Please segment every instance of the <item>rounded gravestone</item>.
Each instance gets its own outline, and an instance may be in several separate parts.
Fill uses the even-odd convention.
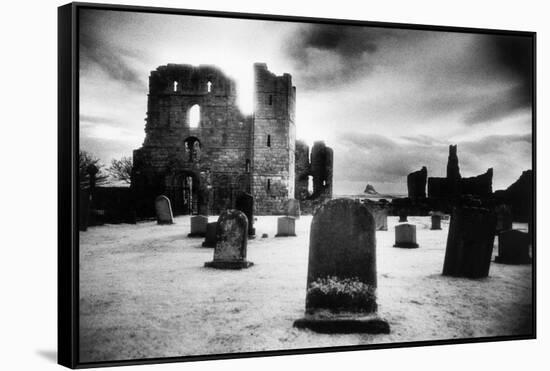
[[[441,215],[437,214],[432,214],[431,217],[431,230],[441,230]]]
[[[241,269],[250,267],[253,263],[246,260],[247,251],[248,229],[248,221],[246,216],[242,211],[231,209],[222,213],[218,219],[216,230],[216,244],[214,252],[214,257],[213,261],[205,263],[206,267],[222,269]]]
[[[155,203],[155,207],[157,218],[158,224],[173,224],[173,216],[170,201],[167,196],[161,195],[156,198]]]
[[[310,235],[305,317],[294,322],[294,327],[307,328],[318,332],[339,333],[363,332],[370,333],[389,333],[389,324],[377,316],[376,289],[377,285],[376,258],[375,221],[368,209],[361,203],[346,199],[336,199],[328,202],[317,209],[311,224]]]

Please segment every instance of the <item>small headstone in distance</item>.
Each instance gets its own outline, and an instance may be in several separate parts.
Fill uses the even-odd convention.
[[[155,203],[155,207],[157,218],[158,224],[173,224],[173,216],[170,201],[165,195],[161,195],[156,198]]]
[[[406,222],[408,221],[407,217],[407,213],[403,211],[402,210],[399,214],[399,223]]]
[[[190,232],[187,237],[205,237],[206,235],[207,226],[208,222],[208,218],[207,216],[199,215],[195,215],[197,216],[192,216],[190,219]]]
[[[485,208],[465,206],[458,206],[453,209],[447,240],[445,256],[442,275],[449,276],[472,278],[482,278],[488,276],[494,244],[496,221],[495,213]]]
[[[395,226],[395,242],[394,247],[407,248],[418,248],[419,246],[416,241],[416,225],[408,223],[402,223],[404,224],[399,224]]]
[[[206,267],[221,269],[241,269],[250,267],[253,263],[246,260],[247,250],[247,241],[248,221],[246,216],[243,212],[234,209],[230,209],[223,212],[220,216],[217,222],[216,233],[216,243],[213,261],[204,263]]]
[[[495,259],[495,262],[505,264],[527,264],[531,262],[529,251],[530,238],[528,233],[516,230],[510,230],[508,231],[504,231],[498,234],[498,255]]]
[[[285,237],[296,236],[295,231],[295,219],[294,217],[286,216],[282,216],[284,217],[279,217],[277,220],[277,233],[274,237]]]
[[[338,199],[329,201],[318,208],[311,223],[310,236],[305,317],[295,321],[294,326],[298,328],[306,328],[323,333],[390,333],[389,323],[377,316],[376,289],[377,285],[376,268],[376,255],[375,222],[367,207],[350,199]]]
[[[203,247],[209,247],[211,248],[216,246],[217,239],[216,238],[216,232],[217,222],[211,222],[207,224],[206,231],[205,241],[202,244]]]
[[[268,238],[268,234],[267,233],[263,233],[261,237],[262,238]]]
[[[441,215],[439,214],[432,214],[431,217],[431,230],[441,230]]]

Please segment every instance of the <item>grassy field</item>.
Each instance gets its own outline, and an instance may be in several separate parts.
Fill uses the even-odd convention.
[[[80,235],[80,362],[131,359],[349,345],[526,334],[531,333],[532,289],[532,265],[515,266],[492,263],[488,278],[475,280],[441,276],[449,221],[442,221],[443,231],[429,231],[429,217],[410,217],[409,221],[417,225],[417,238],[420,248],[412,250],[393,248],[396,217],[388,218],[389,230],[377,232],[378,296],[379,314],[390,323],[391,333],[387,335],[328,335],[292,328],[293,321],[304,315],[310,216],[303,216],[297,223],[297,237],[275,238],[277,217],[260,216],[255,224],[257,237],[248,244],[248,259],[256,264],[250,268],[240,271],[227,271],[204,268],[203,263],[212,260],[213,249],[201,248],[202,239],[188,239],[189,216],[177,217],[175,225],[161,226],[152,221],[133,225],[109,225],[91,228]],[[259,238],[262,233],[268,233],[269,238]]]

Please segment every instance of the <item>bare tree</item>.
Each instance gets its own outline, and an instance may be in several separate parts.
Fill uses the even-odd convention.
[[[88,170],[90,166],[94,166],[99,170],[96,174],[96,184],[99,185],[106,183],[108,175],[103,172],[103,166],[100,162],[99,158],[96,157],[92,154],[86,151],[81,150],[79,153],[79,178],[80,188],[88,188],[89,184],[89,177]]]
[[[111,162],[111,166],[107,170],[112,177],[119,180],[123,181],[129,184],[131,183],[131,177],[132,169],[133,165],[131,157],[122,157],[120,160],[114,159]]]

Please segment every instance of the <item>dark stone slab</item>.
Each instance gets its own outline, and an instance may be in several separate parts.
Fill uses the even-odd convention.
[[[431,214],[431,230],[441,230],[441,215],[437,214],[433,214],[432,216]]]
[[[397,222],[401,223],[406,222],[408,221],[407,216],[407,214],[403,211],[399,213],[399,221]]]
[[[162,195],[156,198],[155,203],[155,207],[157,218],[158,224],[173,224],[173,215],[171,206],[170,201],[166,196]]]
[[[305,317],[296,321],[294,326],[322,332],[370,332],[379,333],[383,320],[376,317],[376,288],[377,284],[376,265],[375,221],[368,209],[360,203],[347,199],[336,199],[328,202],[317,209],[311,224],[307,284]]]
[[[243,192],[239,194],[236,200],[235,208],[240,211],[241,211],[246,215],[248,222],[248,236],[252,238],[255,236],[255,230],[253,226],[254,218],[254,212],[253,214],[254,206],[254,200],[253,196],[247,193]]]
[[[207,216],[199,215],[195,215],[197,216],[192,216],[190,219],[190,228],[191,230],[187,237],[195,238],[196,237],[200,237],[204,238],[206,235],[208,222],[208,218]]]
[[[528,233],[516,230],[508,230],[510,231],[505,231],[498,234],[498,255],[495,259],[495,262],[505,264],[529,264],[531,260],[529,253],[530,238]]]
[[[488,276],[495,237],[496,217],[494,213],[487,209],[483,208],[458,206],[453,209],[447,241],[445,257],[443,269],[443,275],[470,278],[482,278]]]
[[[400,224],[395,226],[395,241],[394,247],[407,248],[418,248],[419,246],[416,241],[416,226],[408,223],[403,223],[405,224]]]
[[[202,244],[203,247],[215,247],[216,245],[217,240],[216,235],[217,222],[211,222],[207,224],[205,240]]]
[[[248,235],[247,237],[248,221],[246,216],[242,211],[231,209],[222,213],[217,221],[216,232],[216,244],[214,252],[214,258],[212,262],[205,263],[205,267],[221,269],[241,269],[250,267],[253,263],[246,261]]]

